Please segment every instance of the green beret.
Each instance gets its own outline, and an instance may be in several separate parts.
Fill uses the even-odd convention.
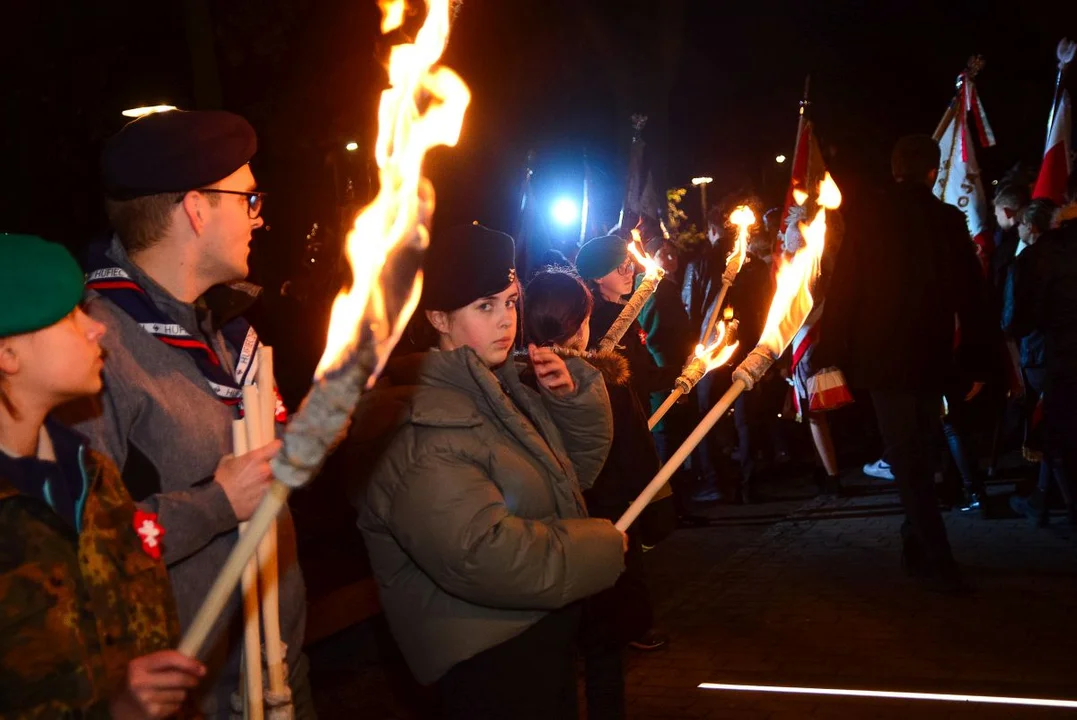
[[[629,255],[625,240],[617,236],[610,235],[591,239],[584,244],[578,252],[576,259],[576,267],[580,277],[586,280],[593,280],[603,277],[621,265]]]
[[[62,319],[72,311],[81,300],[84,286],[84,275],[78,264],[66,248],[31,235],[0,234],[0,337],[13,336],[46,328]]]

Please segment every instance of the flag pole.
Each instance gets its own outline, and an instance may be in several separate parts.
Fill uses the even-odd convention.
[[[798,124],[796,140],[794,150],[794,160],[799,147],[802,133],[806,119],[807,111],[811,104],[809,99],[810,89],[810,74],[806,74],[805,80],[803,97],[800,103]]]
[[[961,106],[962,87],[965,82],[971,82],[984,67],[985,61],[982,55],[970,56],[964,71],[958,77],[956,84],[956,91],[950,105],[947,109],[934,132],[933,137],[936,141],[940,140],[946,128],[954,118]]]
[[[642,133],[648,119],[646,115],[634,114],[630,118],[633,132],[629,150],[625,188],[625,192],[618,221],[618,227],[625,228],[625,212],[630,212],[640,215],[640,198],[643,188],[643,153],[644,143],[642,137]]]
[[[952,121],[956,114],[960,100],[960,93],[956,93],[944,114],[932,136],[936,143],[940,141],[946,129]]]
[[[582,246],[588,239],[588,233],[590,209],[590,169],[588,159],[587,150],[585,146],[583,154],[584,172],[583,193],[583,197],[581,205],[581,220],[580,233],[578,241],[578,246]]]
[[[1064,37],[1058,44],[1056,53],[1059,61],[1055,90],[1052,104],[1050,109],[1047,130],[1048,135],[1047,140],[1049,144],[1056,110],[1061,100],[1064,89],[1070,63],[1074,60],[1077,44]]]
[[[805,78],[803,97],[799,104],[797,131],[792,158],[790,165],[790,178],[780,220],[780,227],[784,230],[786,220],[792,201],[792,185],[795,177],[797,158],[799,157],[801,142],[807,118],[807,114],[811,103],[809,98],[811,77],[809,73]]]
[[[529,149],[526,155],[524,171],[520,187],[520,202],[516,222],[514,236],[516,243],[516,264],[522,278],[530,277],[531,263],[535,261],[531,256],[532,237],[534,233],[534,227],[528,227],[529,216],[532,217],[536,209],[528,205],[534,203],[534,198],[532,194],[532,181],[536,156],[535,150]]]
[[[799,155],[800,147],[804,128],[807,121],[808,110],[811,103],[809,98],[810,90],[810,81],[811,77],[809,73],[805,78],[803,97],[799,104],[798,117],[798,122],[794,147],[790,169],[791,173],[790,186],[794,176],[796,160]]]

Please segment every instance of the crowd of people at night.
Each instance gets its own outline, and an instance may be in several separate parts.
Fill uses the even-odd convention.
[[[821,496],[853,492],[845,478],[861,473],[896,484],[905,515],[897,563],[926,591],[961,597],[970,591],[948,541],[943,512],[1015,513],[1036,526],[1077,521],[1077,426],[1077,184],[1072,176],[1062,203],[1032,195],[1031,179],[1014,172],[995,186],[995,238],[985,252],[972,243],[963,213],[933,196],[941,162],[939,144],[929,136],[906,136],[892,148],[892,183],[829,215],[805,344],[794,343],[754,391],[744,393],[626,533],[613,524],[731,385],[730,372],[761,339],[783,265],[804,248],[807,215],[798,205],[769,209],[754,195],[731,195],[709,210],[706,243],[688,252],[665,233],[658,217],[626,217],[602,235],[547,257],[525,277],[514,237],[477,223],[436,229],[425,257],[422,296],[403,343],[358,405],[347,438],[347,490],[393,638],[417,683],[431,688],[431,713],[442,718],[574,718],[578,712],[578,656],[589,718],[625,717],[624,654],[657,650],[667,644],[649,594],[642,556],[680,527],[706,524],[701,514],[714,503],[765,503],[771,479],[791,468],[811,476]],[[278,443],[235,455],[231,436],[259,338],[243,315],[258,296],[246,280],[252,233],[261,227],[264,197],[249,166],[258,142],[249,122],[226,111],[169,111],[133,120],[105,144],[101,165],[111,235],[78,261],[61,246],[31,235],[0,235],[0,715],[16,717],[230,717],[244,670],[241,602],[237,592],[198,662],[174,650],[268,487]],[[279,600],[290,712],[299,719],[316,716],[304,647],[306,592],[288,509],[278,519]],[[726,366],[708,374],[651,430],[648,419],[667,397],[708,325],[729,306],[737,322],[738,349]],[[812,380],[836,368],[842,376],[879,455],[849,465],[837,427],[847,406],[815,403]],[[653,295],[612,350],[600,345],[643,277],[630,246],[637,242],[666,272]],[[720,306],[721,282],[737,231],[728,216],[739,205],[754,209],[745,263]],[[987,492],[1001,454],[1021,450],[1023,482],[1000,504]]]

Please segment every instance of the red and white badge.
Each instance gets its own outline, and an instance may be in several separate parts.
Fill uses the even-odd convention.
[[[134,515],[133,526],[141,541],[143,551],[156,560],[161,558],[161,540],[165,532],[157,520],[157,514],[136,510]]]

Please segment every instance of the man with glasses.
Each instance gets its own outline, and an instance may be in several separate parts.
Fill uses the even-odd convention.
[[[114,234],[107,244],[92,248],[87,260],[88,313],[108,328],[102,344],[108,356],[103,392],[92,407],[70,408],[77,428],[90,437],[92,446],[114,459],[132,496],[163,527],[163,556],[169,571],[182,628],[186,630],[238,537],[238,523],[249,518],[268,488],[269,463],[278,443],[233,458],[231,425],[241,414],[241,387],[254,379],[258,336],[241,316],[260,291],[245,282],[252,232],[264,225],[260,215],[263,199],[248,164],[258,144],[252,126],[232,113],[171,111],[136,119],[107,141],[101,158],[107,211]],[[313,716],[302,646],[305,621],[305,588],[297,562],[292,520],[286,509],[279,522],[280,614],[297,718]],[[196,698],[208,717],[228,717],[230,694],[239,687],[240,605],[237,593],[207,649],[207,679]],[[278,403],[278,421],[283,421],[283,406]]]

